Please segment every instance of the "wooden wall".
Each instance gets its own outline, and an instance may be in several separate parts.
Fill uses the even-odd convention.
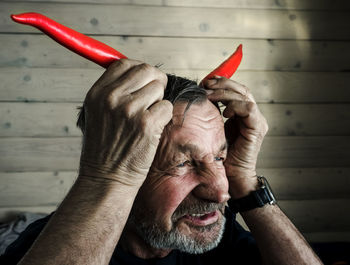
[[[163,63],[162,69],[167,72],[199,79],[235,50],[238,44],[242,43],[244,47],[244,59],[234,79],[247,85],[255,96],[270,125],[270,130],[262,149],[258,166],[258,172],[267,176],[270,180],[281,206],[310,241],[350,241],[350,68],[350,2],[338,0],[164,0],[76,0],[72,0],[0,1],[0,81],[0,218],[4,218],[14,211],[29,211],[50,212],[60,202],[76,177],[81,143],[81,134],[75,126],[77,112],[76,107],[80,105],[87,91],[103,71],[100,67],[66,50],[33,28],[13,23],[9,18],[9,14],[32,11],[41,12],[64,24],[109,44],[128,56],[154,64]]]

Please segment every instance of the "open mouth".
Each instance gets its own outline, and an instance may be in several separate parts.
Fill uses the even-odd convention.
[[[220,214],[218,210],[216,211],[205,213],[198,213],[188,214],[180,218],[186,221],[189,222],[194,225],[200,226],[204,226],[209,225],[215,223],[218,219]]]

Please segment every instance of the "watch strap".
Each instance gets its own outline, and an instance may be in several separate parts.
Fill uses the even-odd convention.
[[[228,202],[230,209],[236,213],[241,212],[248,211],[259,207],[263,207],[266,204],[270,203],[275,200],[270,195],[269,191],[266,187],[262,187],[262,188],[252,192],[248,195],[244,197],[235,200],[231,199]]]

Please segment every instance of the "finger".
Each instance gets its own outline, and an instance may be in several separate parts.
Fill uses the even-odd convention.
[[[165,89],[164,84],[157,80],[154,80],[142,88],[136,91],[131,94],[131,102],[129,103],[131,107],[135,109],[135,112],[140,110],[144,111],[146,110],[156,102],[162,100],[164,95],[164,91]]]
[[[118,98],[119,96],[123,96],[128,95],[140,89],[148,84],[154,80],[157,80],[163,84],[165,89],[168,79],[166,74],[154,67],[148,64],[142,63],[131,68],[125,73],[117,80],[107,88],[107,93],[110,94],[111,98]]]
[[[223,117],[230,118],[234,115],[241,117],[243,122],[245,126],[249,128],[254,129],[258,128],[263,117],[259,110],[257,105],[253,102],[235,101],[231,101],[225,109],[223,113]]]
[[[121,59],[112,63],[106,70],[103,74],[97,81],[98,82],[94,83],[100,87],[108,86],[106,85],[110,84],[120,77],[131,68],[137,65],[144,63],[141,61],[129,59]]]
[[[222,89],[217,89],[215,90],[210,90],[209,89],[210,93],[207,93],[208,99],[214,102],[221,102],[225,105],[227,106],[228,105],[230,101],[235,100],[235,101],[254,102],[255,104],[254,98],[253,98],[248,95],[243,95],[237,92],[232,90]]]
[[[141,61],[126,59],[122,59],[112,63],[99,79],[95,82],[91,89],[88,92],[86,98],[90,99],[94,99],[97,95],[101,95],[102,91],[104,91],[108,85],[112,84],[113,82],[119,78],[131,68],[142,63]]]
[[[172,118],[173,108],[173,106],[171,102],[167,100],[162,100],[154,104],[147,110],[148,114],[152,119],[156,128],[159,128],[159,134],[161,134],[165,126],[169,123]]]
[[[204,84],[205,84],[206,89],[213,90],[224,89],[234,91],[244,96],[249,98],[250,100],[255,102],[253,95],[252,95],[247,87],[235,81],[222,77],[218,78],[217,78],[206,80]]]

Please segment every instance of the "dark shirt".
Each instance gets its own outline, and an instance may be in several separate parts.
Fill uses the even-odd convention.
[[[251,234],[243,229],[235,220],[235,215],[227,207],[225,215],[227,219],[223,238],[219,245],[214,249],[203,254],[189,254],[174,250],[167,256],[163,258],[148,259],[144,260],[122,250],[118,244],[116,247],[109,264],[114,265],[138,264],[142,265],[157,264],[164,264],[168,265],[177,264],[186,265],[184,264],[199,265],[228,264],[232,265],[237,264],[261,264],[259,252],[255,241]],[[52,214],[44,218],[36,221],[28,226],[26,230],[9,246],[3,256],[0,257],[0,264],[17,264],[33,243],[52,215]]]

